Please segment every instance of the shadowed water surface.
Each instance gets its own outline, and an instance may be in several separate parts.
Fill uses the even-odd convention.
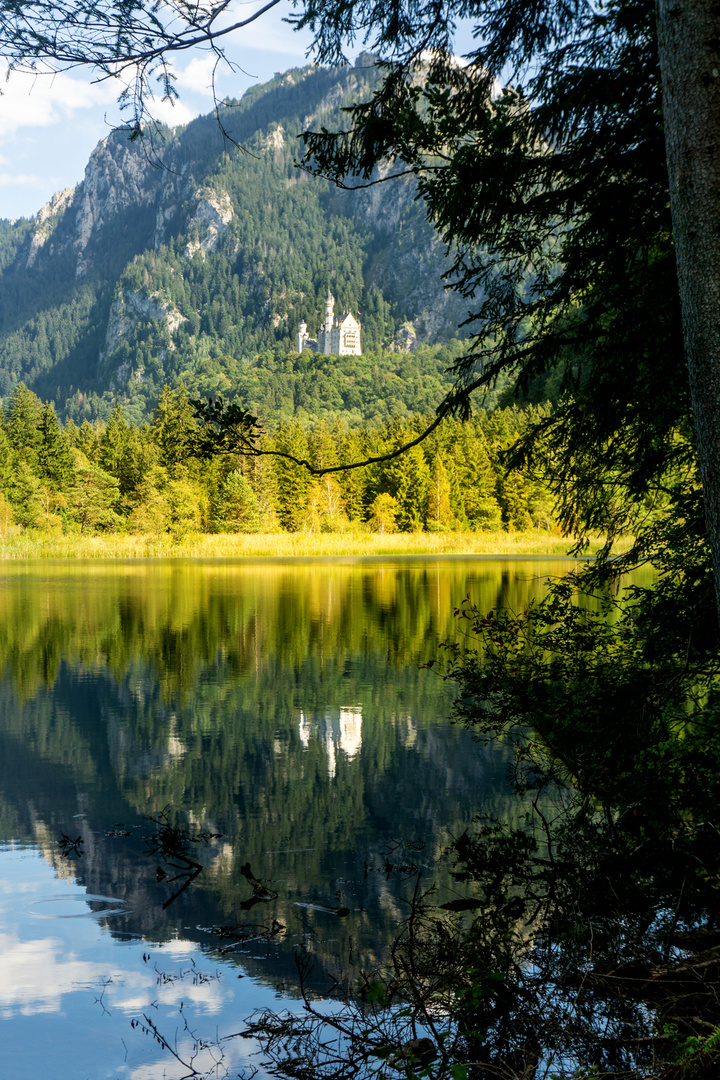
[[[236,1034],[253,1008],[298,1006],[296,955],[311,966],[312,991],[326,994],[348,953],[370,967],[397,932],[419,872],[451,896],[450,878],[438,859],[447,843],[478,812],[493,813],[506,801],[505,754],[474,743],[467,732],[447,723],[454,689],[423,665],[437,657],[439,642],[458,633],[453,613],[466,596],[488,612],[501,603],[523,610],[548,576],[568,570],[567,562],[415,559],[384,560],[4,564],[0,578],[0,1015],[3,1020],[3,1076],[63,1080],[109,1077],[145,1078],[250,1074],[253,1046]]]

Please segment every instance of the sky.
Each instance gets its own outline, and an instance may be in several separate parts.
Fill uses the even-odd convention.
[[[117,103],[118,85],[94,82],[90,73],[78,70],[49,77],[15,73],[0,83],[0,218],[33,217],[49,200],[54,192],[76,185],[83,178],[85,166],[95,145],[123,120]],[[281,20],[290,10],[289,3],[267,13],[239,34],[228,53],[240,70],[218,72],[217,95],[239,98],[251,85],[268,80],[275,73],[306,64],[310,35],[302,36]],[[214,108],[210,83],[214,59],[206,52],[197,52],[176,68],[180,101],[173,106],[157,101],[152,112],[160,120],[174,127]]]
[[[0,218],[33,217],[50,199],[54,193],[81,182],[89,156],[98,142],[124,121],[117,102],[119,87],[111,82],[96,82],[90,72],[77,70],[49,77],[15,73],[3,79],[0,59]],[[269,80],[275,73],[307,64],[311,35],[297,33],[283,20],[292,9],[289,0],[282,3],[235,36],[226,50],[237,69],[220,69],[216,77],[217,98],[239,97],[254,84]],[[152,110],[155,117],[173,128],[213,109],[211,85],[214,59],[206,50],[189,54],[175,70],[180,99],[174,106],[156,100]],[[469,25],[461,27],[455,41],[458,52],[468,51],[473,46]],[[246,12],[262,5],[262,0],[237,0],[237,8]],[[348,54],[351,61],[363,48],[361,42]]]

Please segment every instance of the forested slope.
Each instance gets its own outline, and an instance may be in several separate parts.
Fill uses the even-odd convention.
[[[222,122],[232,141],[224,139],[215,116],[201,117],[181,129],[164,129],[135,143],[118,131],[95,148],[79,187],[61,192],[31,221],[0,222],[0,394],[4,401],[20,380],[75,422],[108,416],[116,401],[138,422],[152,412],[162,386],[181,381],[195,393],[234,395],[273,418],[313,412],[316,401],[323,414],[348,410],[359,420],[384,419],[391,413],[430,409],[448,388],[442,370],[453,357],[417,350],[411,366],[416,377],[406,380],[406,358],[386,352],[403,345],[448,343],[465,315],[461,300],[443,289],[444,250],[425,221],[411,184],[404,181],[359,193],[341,192],[295,168],[299,131],[338,121],[339,110],[360,96],[378,76],[371,66],[333,70],[314,67],[288,72],[221,108]],[[315,336],[329,287],[337,298],[336,310],[351,309],[361,318],[363,349],[376,359],[335,368],[324,359],[297,364],[293,354],[300,317]],[[379,410],[369,386],[382,388]]]

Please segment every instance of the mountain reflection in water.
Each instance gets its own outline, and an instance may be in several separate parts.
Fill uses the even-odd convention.
[[[322,995],[350,950],[370,966],[394,938],[418,872],[452,895],[440,854],[477,812],[495,812],[506,799],[504,752],[475,745],[468,733],[447,723],[453,689],[423,665],[437,656],[439,641],[457,633],[453,613],[468,593],[481,608],[525,607],[546,575],[566,568],[561,564],[468,559],[221,562],[6,564],[0,584],[0,1001],[9,1076],[69,1078],[181,1076],[197,1037],[236,1032],[252,1008],[294,1001],[297,951],[313,958],[312,988]],[[213,1050],[238,1072],[253,1046],[237,1038]],[[208,1071],[215,1063],[207,1047],[192,1067]]]

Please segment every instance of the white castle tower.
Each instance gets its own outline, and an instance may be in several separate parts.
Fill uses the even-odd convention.
[[[325,320],[319,331],[317,340],[310,338],[307,333],[307,325],[303,319],[298,325],[298,353],[306,349],[326,355],[361,355],[360,332],[360,325],[351,313],[347,311],[342,317],[334,318],[334,298],[329,290],[325,305]]]
[[[334,321],[334,298],[329,289],[325,304],[325,319],[321,333],[323,335],[325,343],[329,344],[332,332]],[[330,350],[324,347],[322,351],[328,354]],[[320,335],[319,333],[318,343],[320,346]]]
[[[310,348],[309,342],[313,339],[308,338],[307,329],[307,325],[305,321],[301,319],[298,329],[298,336],[297,351],[301,354],[304,348]],[[316,341],[314,345],[318,345]]]

